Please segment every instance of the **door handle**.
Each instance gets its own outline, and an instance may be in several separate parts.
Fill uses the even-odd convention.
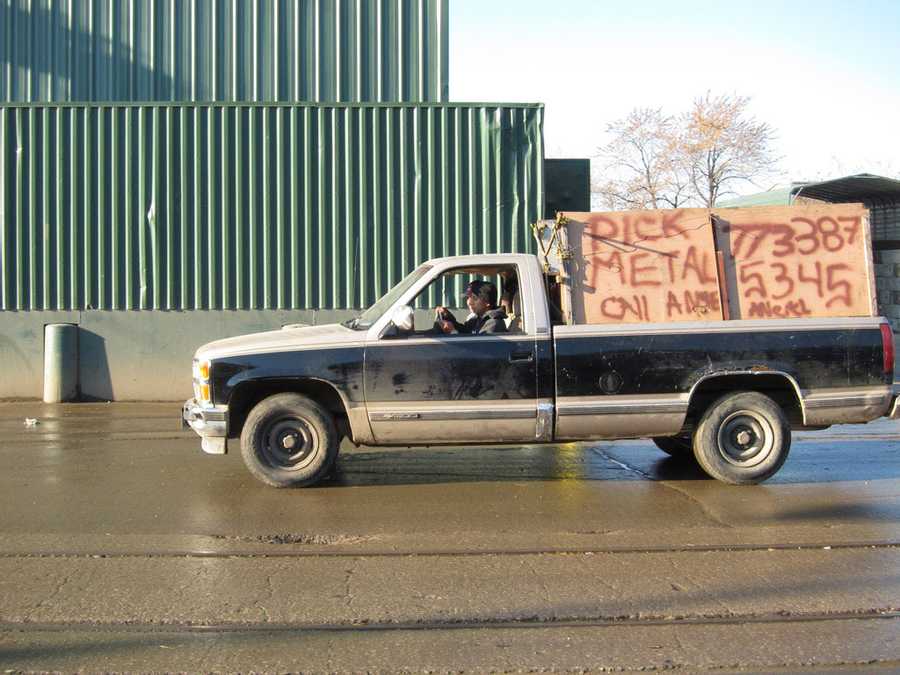
[[[509,356],[509,363],[529,363],[534,361],[534,352],[532,351],[525,352],[524,350],[520,352],[512,352]]]

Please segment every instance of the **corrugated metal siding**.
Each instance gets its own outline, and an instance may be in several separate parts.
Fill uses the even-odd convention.
[[[0,0],[0,97],[9,102],[136,101],[279,101],[369,102],[388,101],[433,102],[448,101],[448,0]]]
[[[97,105],[81,106],[5,106],[0,116],[0,310],[131,309],[357,308],[367,306],[423,259],[444,255],[532,250],[529,224],[542,215],[542,105],[297,105],[219,104],[204,106]]]

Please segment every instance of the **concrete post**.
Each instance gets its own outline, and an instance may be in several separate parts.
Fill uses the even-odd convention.
[[[78,392],[78,326],[74,324],[63,324],[45,324],[44,339],[44,389],[43,400],[47,403],[57,403],[75,400]]]

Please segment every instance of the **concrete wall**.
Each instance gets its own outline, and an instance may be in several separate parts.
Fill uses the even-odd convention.
[[[318,325],[344,320],[356,314],[352,311],[331,310],[297,311],[199,311],[177,312],[150,311],[142,312],[91,311],[73,312],[0,312],[0,363],[4,372],[0,380],[0,399],[16,399],[41,398],[43,394],[43,367],[44,325],[52,323],[73,323],[79,325],[79,378],[81,397],[86,400],[182,400],[191,396],[191,361],[194,352],[201,344],[225,337],[280,328],[284,324],[301,322]]]

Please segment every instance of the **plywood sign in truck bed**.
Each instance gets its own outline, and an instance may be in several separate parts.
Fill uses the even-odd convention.
[[[707,210],[701,209],[562,214],[557,242],[565,238],[568,250],[562,261],[548,239],[557,233],[553,222],[544,227],[544,248],[557,255],[552,264],[569,277],[571,322],[591,324],[785,318],[876,316],[870,233],[866,208],[858,204],[812,206]]]
[[[326,477],[333,468],[343,436],[358,444],[420,446],[448,444],[530,443],[648,437],[669,454],[696,462],[711,476],[733,484],[757,483],[773,476],[787,459],[792,430],[898,415],[893,388],[893,337],[886,320],[871,316],[864,284],[844,273],[851,260],[832,258],[824,238],[830,226],[813,230],[801,225],[791,238],[742,230],[735,218],[716,228],[728,236],[731,251],[711,246],[709,225],[692,213],[698,228],[677,233],[663,220],[632,222],[632,230],[604,231],[600,240],[581,233],[593,256],[578,272],[584,298],[568,323],[560,318],[558,279],[546,273],[544,257],[516,254],[476,255],[435,259],[421,264],[370,308],[344,324],[284,329],[214,341],[197,349],[193,367],[195,396],[184,404],[181,418],[201,436],[204,451],[222,454],[236,438],[248,470],[261,481],[274,487],[310,485]],[[866,237],[849,222],[839,221],[844,243]],[[717,271],[731,264],[737,286],[722,285]],[[765,316],[744,318],[758,302],[767,303]],[[450,314],[464,291],[468,308]],[[820,258],[806,252],[815,245],[825,249]]]

